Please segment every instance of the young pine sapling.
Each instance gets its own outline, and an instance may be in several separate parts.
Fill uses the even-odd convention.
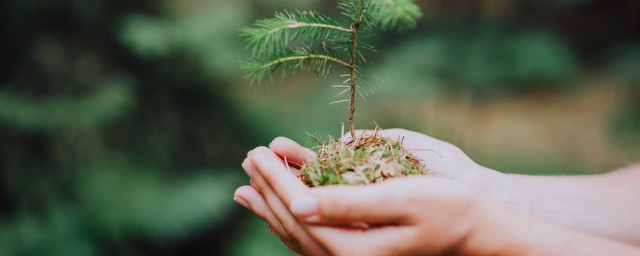
[[[355,109],[356,94],[363,96],[364,81],[368,74],[359,66],[366,61],[362,52],[375,50],[372,46],[361,42],[362,37],[378,29],[398,29],[415,26],[417,19],[422,16],[420,9],[412,0],[339,0],[339,10],[347,17],[348,27],[321,13],[306,11],[286,11],[276,13],[274,18],[257,21],[253,26],[242,30],[242,34],[246,37],[253,59],[243,63],[242,68],[246,73],[252,84],[261,83],[265,78],[270,79],[274,71],[281,67],[283,75],[299,70],[313,71],[323,78],[338,70],[347,71],[342,76],[347,78],[342,85],[335,86],[343,89],[338,96],[348,92],[349,112],[349,131],[352,137],[348,139],[331,139],[326,143],[320,143],[316,137],[311,137],[320,144],[316,159],[300,166],[301,178],[309,186],[317,186],[337,184],[367,184],[382,181],[388,178],[411,175],[428,174],[424,164],[407,149],[402,146],[402,138],[393,139],[378,133],[377,129],[371,133],[359,135],[355,133]]]

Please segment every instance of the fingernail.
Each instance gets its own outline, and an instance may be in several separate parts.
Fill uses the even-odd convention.
[[[253,150],[251,150],[247,152],[247,156],[248,158]]]
[[[249,203],[244,199],[240,197],[237,197],[237,196],[233,198],[234,201],[244,207],[248,209],[251,209]]]
[[[315,198],[307,196],[301,197],[295,198],[291,201],[290,205],[290,209],[293,214],[299,217],[302,217],[306,219],[312,218],[317,214],[319,201]]]
[[[287,141],[288,139],[284,137],[278,137],[274,138],[270,143],[269,145],[270,149],[273,145],[275,145],[279,142],[281,143]]]

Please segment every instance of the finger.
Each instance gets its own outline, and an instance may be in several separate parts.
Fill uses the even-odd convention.
[[[263,186],[267,195],[275,195],[266,184],[259,174],[255,174],[255,179],[252,177],[252,187],[244,187],[238,190],[237,195],[241,198],[249,198],[248,200],[252,210],[260,217],[270,224],[270,231],[281,239],[286,246],[297,253],[302,254],[305,250],[301,249],[305,247],[307,252],[312,252],[316,255],[321,255],[325,250],[314,241],[303,229],[290,226],[286,228],[282,223],[293,223],[298,221],[290,215],[290,213],[286,212],[286,207],[276,198],[270,198],[272,207],[267,202],[263,195],[257,189]],[[247,159],[242,165],[247,169],[255,169]],[[279,212],[277,217],[272,209]]]
[[[295,252],[300,253],[302,252],[301,248],[291,241],[291,239],[284,230],[280,222],[271,211],[265,201],[261,194],[258,193],[253,187],[249,186],[244,186],[237,189],[234,197],[240,200],[244,200],[250,206],[246,208],[250,208],[256,215],[265,221],[269,224],[269,231],[275,236],[281,239],[285,245]]]
[[[285,239],[281,238],[280,240],[291,250],[301,255],[305,254],[304,253],[304,251],[296,244],[290,240],[289,239]]]
[[[253,171],[249,165],[245,163],[249,162],[248,161],[248,157],[244,159],[241,165],[246,174],[250,177],[248,178],[252,178],[253,172]]]
[[[253,176],[254,168],[249,159],[250,158],[245,158],[241,165],[242,167],[245,171],[250,177],[250,182],[251,186],[255,188],[259,193],[263,193],[262,192],[260,188],[261,187],[255,186]]]
[[[401,227],[389,226],[380,228],[365,230],[360,230],[339,228],[320,226],[314,226],[311,230],[312,236],[323,245],[334,255],[406,255],[408,252],[409,244],[413,244],[411,240],[415,237],[410,227]]]
[[[292,173],[289,170],[278,156],[272,151],[265,147],[260,147],[252,151],[249,158],[254,169],[254,176],[260,175],[266,182],[271,189],[276,193],[279,198],[285,205],[289,205],[291,199],[295,196],[307,194],[309,191],[306,185]]]
[[[272,227],[269,227],[268,230],[270,233],[277,237],[291,250],[301,255],[305,252],[304,251],[300,246],[300,245],[289,238],[286,238],[277,233]]]
[[[386,224],[392,223],[397,224],[407,223],[411,221],[409,213],[411,206],[413,197],[409,195],[405,195],[404,190],[393,182],[384,182],[386,183],[375,184],[364,187],[344,186],[334,186],[313,188],[309,196],[301,195],[292,200],[290,207],[291,212],[297,217],[311,223],[351,223],[360,222]]]
[[[279,223],[281,223],[285,234],[283,237],[289,237],[288,242],[295,247],[304,248],[304,251],[313,255],[326,255],[325,250],[308,234],[307,230],[302,227],[296,218],[293,217],[286,206],[265,180],[259,171],[255,171],[253,175],[253,179],[256,187],[260,188],[267,204]],[[248,163],[249,168],[256,169],[252,162]]]
[[[262,195],[254,188],[250,186],[242,186],[236,190],[234,196],[234,200],[239,200],[239,203],[244,202],[247,208],[254,212],[256,215],[268,223],[276,234],[273,234],[283,238],[287,238],[286,233],[282,225],[270,209]]]
[[[293,224],[297,222],[290,214],[287,208],[281,201],[277,194],[273,190],[265,180],[259,172],[255,172],[252,179],[253,183],[253,187],[255,187],[257,191],[259,191],[265,200],[266,204],[270,210],[275,216],[279,223],[281,223],[285,233],[289,233],[291,229],[292,230],[296,230]],[[251,161],[247,160],[244,164],[248,167],[246,168],[255,169]]]
[[[307,162],[315,157],[315,153],[309,149],[302,146],[296,142],[290,139],[283,137],[278,137],[269,144],[269,148],[275,153],[282,158],[286,158],[288,162],[293,164],[298,168]]]
[[[296,218],[293,217],[287,208],[269,186],[259,173],[255,173],[254,177],[256,185],[262,188],[264,197],[267,204],[275,216],[282,225],[283,230],[287,237],[290,237],[289,242],[297,247],[306,249],[304,251],[309,253],[312,255],[325,255],[325,249],[320,246],[308,233],[306,229],[303,228]]]

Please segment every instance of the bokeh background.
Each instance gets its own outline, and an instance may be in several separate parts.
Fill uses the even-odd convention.
[[[286,248],[266,231],[266,225],[231,201],[234,188],[248,181],[239,165],[248,150],[283,135],[305,142],[307,132],[337,136],[347,115],[347,104],[329,105],[337,91],[331,87],[340,77],[319,80],[305,72],[275,84],[251,88],[238,69],[239,61],[249,56],[237,31],[256,19],[271,17],[276,10],[319,10],[337,17],[336,0],[136,0],[5,0],[0,5],[0,255],[288,255]],[[480,164],[505,172],[536,174],[567,174],[598,173],[640,161],[640,2],[635,0],[419,0],[425,15],[415,30],[380,33],[367,40],[380,51],[370,55],[366,68],[381,80],[371,81],[377,92],[358,104],[357,123],[362,127],[408,128],[457,144]]]

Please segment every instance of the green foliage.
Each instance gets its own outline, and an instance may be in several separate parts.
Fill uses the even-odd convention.
[[[617,80],[621,81],[624,88],[628,91],[625,96],[625,104],[618,111],[613,118],[613,130],[612,134],[623,144],[633,144],[640,140],[640,100],[640,72],[638,72],[640,65],[640,44],[628,44],[621,47],[613,52],[609,58],[609,69],[616,75]]]
[[[334,66],[342,67],[350,65],[343,61],[343,53],[329,48],[323,48],[319,51],[305,47],[300,47],[294,50],[285,50],[272,57],[270,61],[265,63],[259,60],[255,60],[244,62],[241,68],[246,73],[252,84],[260,84],[264,78],[270,79],[273,72],[282,66],[283,71],[288,71],[292,73],[299,69],[315,72],[318,76],[323,77],[328,76],[330,72],[334,70]]]
[[[237,36],[237,31],[246,21],[250,15],[248,8],[243,1],[214,1],[205,3],[196,9],[182,15],[168,15],[161,17],[142,12],[129,13],[119,20],[118,39],[139,58],[149,61],[155,61],[168,58],[175,54],[190,56],[188,64],[197,65],[198,69],[204,70],[203,75],[214,76],[208,79],[221,78],[230,79],[237,70],[237,62],[229,60],[241,58],[244,51],[240,46],[242,42]],[[175,69],[169,72],[180,72]]]
[[[306,40],[301,44],[308,45],[317,40],[328,42],[342,41],[347,40],[350,36],[350,29],[345,28],[336,21],[329,17],[322,14],[310,11],[303,11],[293,12],[285,11],[276,13],[274,18],[261,20],[256,22],[253,27],[245,28],[241,30],[242,35],[247,37],[248,47],[252,50],[254,57],[271,56],[275,53],[279,53],[288,49],[291,42],[295,42],[299,39]]]
[[[640,72],[638,72],[640,65],[640,44],[636,44],[634,45],[625,45],[614,51],[609,58],[609,67],[614,73],[618,78],[630,86],[640,88]]]
[[[378,27],[387,30],[399,28],[414,27],[418,19],[422,17],[422,13],[418,5],[415,4],[413,0],[369,0],[367,1],[363,1],[362,15],[361,20],[362,25],[369,29],[374,29]],[[358,12],[358,1],[351,0],[349,1],[339,1],[339,8],[344,15],[348,17],[349,22],[352,24],[356,21],[356,15]]]
[[[626,104],[624,104],[612,118],[611,133],[616,140],[616,142],[626,146],[632,146],[637,145],[637,142],[640,141],[640,103],[637,102],[638,96],[640,92],[632,92],[632,94],[628,96]]]
[[[227,199],[231,193],[240,183],[237,176],[226,174],[220,175],[202,174],[178,180],[163,180],[144,168],[132,168],[126,165],[117,172],[101,172],[97,170],[84,178],[81,189],[80,202],[84,209],[90,209],[85,213],[98,229],[110,231],[114,237],[129,233],[138,234],[144,234],[158,241],[163,239],[179,237],[186,235],[190,232],[220,221],[232,209],[233,203]]]
[[[523,82],[527,81],[534,82],[563,82],[575,76],[577,61],[574,59],[573,54],[564,41],[560,38],[547,33],[534,31],[510,36],[504,39],[509,40],[504,43],[505,51],[504,53],[507,64],[513,65],[510,68],[506,66],[502,67],[508,72],[507,80]]]
[[[73,212],[63,209],[52,209],[44,219],[29,215],[23,215],[16,219],[11,223],[6,223],[0,226],[0,255],[9,255],[22,256],[37,255],[50,256],[61,255],[86,256],[97,255],[96,248],[92,243],[91,239],[83,231],[81,216],[78,216],[77,212]]]
[[[303,70],[311,70],[323,77],[332,71],[334,64],[348,68],[357,69],[356,63],[365,58],[360,50],[373,49],[370,45],[353,41],[359,32],[360,27],[372,30],[376,28],[389,29],[400,27],[414,26],[421,13],[419,8],[412,0],[394,0],[390,1],[374,0],[341,0],[339,4],[339,10],[347,17],[349,26],[343,26],[337,21],[327,16],[314,12],[277,12],[274,18],[257,21],[253,26],[242,30],[241,34],[247,38],[247,43],[252,52],[252,60],[243,63],[242,68],[253,83],[260,83],[264,78],[268,78],[278,67],[283,66],[290,73],[299,68]],[[320,51],[314,51],[313,48],[320,48]]]
[[[125,165],[120,171],[84,170],[87,174],[83,175],[78,203],[73,204],[57,202],[56,206],[44,213],[37,215],[33,214],[21,216],[17,221],[0,225],[0,252],[5,255],[99,255],[96,251],[103,236],[116,240],[131,236],[147,236],[156,242],[183,237],[193,231],[219,221],[231,210],[232,202],[228,200],[229,194],[239,183],[236,176],[227,175],[223,176],[201,175],[174,182],[160,180],[144,168],[135,169]],[[95,234],[98,229],[101,233]]]
[[[407,28],[415,27],[418,19],[422,17],[422,13],[419,7],[411,0],[376,0],[373,8],[374,18],[382,29],[392,29],[397,27],[402,28],[409,27]]]
[[[221,91],[212,89],[226,85],[237,69],[237,61],[243,50],[235,33],[251,12],[243,1],[215,1],[180,14],[162,9],[155,1],[80,1],[62,2],[9,0],[0,10],[0,18],[7,29],[0,32],[3,38],[12,38],[0,41],[0,52],[13,64],[0,69],[0,158],[0,255],[192,255],[191,239],[205,237],[211,246],[206,250],[215,255],[223,251],[226,245],[216,239],[216,234],[231,224],[223,221],[240,209],[231,200],[233,190],[241,184],[236,166],[249,144],[257,144],[251,131],[240,126]]]
[[[351,29],[355,23],[359,23],[362,26],[367,29],[374,29],[378,22],[377,22],[376,18],[378,18],[375,14],[374,9],[376,1],[372,0],[366,0],[362,1],[354,0],[343,0],[338,2],[338,9],[342,15],[346,17]]]
[[[228,251],[223,255],[240,256],[270,255],[289,256],[299,255],[286,247],[281,240],[268,231],[268,224],[258,218],[252,218],[252,219],[242,223],[238,228],[238,234],[229,253]]]
[[[72,97],[61,95],[49,96],[45,99],[31,99],[6,90],[0,92],[0,122],[16,128],[43,131],[52,131],[66,129],[81,129],[96,128],[123,115],[131,106],[134,94],[131,88],[131,80],[116,76],[106,79],[96,91],[81,97],[76,96]]]
[[[537,31],[525,31],[517,33],[509,33],[493,27],[480,26],[469,30],[433,31],[428,36],[418,37],[401,44],[384,58],[374,72],[385,78],[386,82],[402,88],[407,94],[437,88],[447,91],[447,87],[468,88],[479,94],[491,94],[522,90],[534,85],[548,88],[565,87],[577,76],[580,66],[573,53],[567,46],[567,42],[560,37]],[[384,86],[378,86],[387,92],[400,91]]]

